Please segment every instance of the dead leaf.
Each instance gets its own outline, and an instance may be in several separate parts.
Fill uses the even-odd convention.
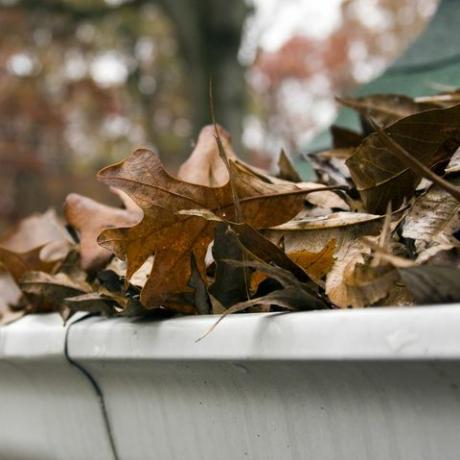
[[[337,125],[332,125],[330,128],[331,135],[333,140],[333,145],[334,149],[345,149],[357,147],[361,143],[364,138],[364,136],[359,133]]]
[[[24,315],[24,310],[10,308],[19,302],[22,294],[19,288],[12,277],[8,272],[0,270],[0,325],[7,324],[18,319]]]
[[[353,109],[359,113],[366,119],[371,119],[377,122],[380,126],[384,127],[388,126],[397,121],[410,115],[435,108],[437,107],[432,104],[419,102],[415,102],[412,98],[403,95],[391,94],[381,94],[355,98],[338,98],[338,101],[343,105]]]
[[[73,243],[63,224],[58,218],[54,210],[50,209],[42,214],[34,214],[22,220],[14,227],[9,230],[0,237],[0,246],[12,252],[19,254],[24,254],[41,246],[45,249],[47,245],[52,243],[54,245],[58,242],[63,242],[69,244]],[[55,260],[63,256],[56,257],[56,255],[50,258],[46,257],[46,254],[42,254],[42,260]]]
[[[296,264],[304,270],[310,279],[320,286],[324,285],[323,279],[332,268],[334,264],[335,241],[331,240],[320,252],[315,253],[304,250],[300,250],[287,253],[287,256]],[[250,288],[252,292],[255,292],[261,283],[268,278],[266,274],[259,272],[252,273]]]
[[[450,160],[446,168],[445,169],[445,173],[447,174],[451,174],[455,173],[460,172],[460,148],[458,148]]]
[[[440,250],[445,250],[447,245],[451,247],[460,246],[460,242],[454,234],[460,230],[460,202],[453,197],[439,186],[435,185],[428,190],[428,192],[416,199],[414,204],[405,219],[402,233],[403,237],[415,240],[415,247],[419,253],[438,245]],[[457,177],[452,179],[452,183],[456,185],[460,185],[460,178]],[[432,249],[431,252],[436,251]]]
[[[430,304],[456,302],[460,302],[460,270],[457,268],[442,266],[428,265],[397,269],[402,279],[402,280],[413,295],[418,304]]]
[[[308,159],[312,165],[319,182],[330,186],[335,185],[347,187],[352,184],[350,172],[346,164],[346,160],[352,156],[354,152],[354,148],[348,148],[346,149],[338,149],[315,153],[309,154]]]
[[[198,313],[204,315],[212,313],[213,308],[208,291],[206,282],[202,277],[198,269],[193,253],[192,252],[191,263],[191,275],[189,283],[189,287],[193,289],[193,299],[192,304],[196,309]]]
[[[77,194],[73,193],[68,195],[65,201],[64,208],[65,217],[69,224],[79,231],[80,239],[81,265],[83,269],[90,272],[102,268],[110,259],[112,255],[110,251],[99,246],[97,242],[97,237],[104,229],[118,227],[131,227],[140,221],[142,217],[142,212],[139,208],[123,209],[116,208],[99,203],[91,199]]]
[[[325,289],[329,300],[336,305],[343,308],[350,306],[353,299],[344,280],[345,273],[352,271],[357,264],[365,262],[364,255],[370,253],[370,248],[361,238],[365,236],[380,234],[383,221],[382,216],[362,213],[351,213],[341,212],[318,218],[305,219],[301,221],[291,221],[267,231],[267,236],[273,241],[277,241],[284,236],[285,252],[290,253],[297,251],[321,252],[331,240],[335,240],[334,264],[326,277]]]
[[[29,271],[42,271],[48,273],[52,271],[57,264],[57,262],[45,262],[40,257],[43,247],[39,247],[22,254],[19,254],[0,247],[0,262],[13,277],[17,283],[25,273]]]
[[[118,305],[117,301],[111,295],[96,292],[84,294],[64,299],[65,305],[69,307],[71,311],[75,312],[78,311],[84,311],[90,313],[99,313],[105,316],[110,317],[114,316],[116,312],[115,306]],[[124,296],[125,303],[127,303],[127,298]]]
[[[247,259],[243,261],[236,261],[228,260],[227,263],[239,267],[250,267],[259,272],[265,273],[269,277],[279,282],[282,288],[263,296],[240,302],[225,310],[218,319],[204,335],[200,337],[197,341],[202,340],[214,330],[217,326],[227,315],[239,312],[258,305],[263,305],[269,307],[273,305],[291,310],[310,310],[326,308],[327,304],[311,294],[310,289],[308,285],[299,281],[292,273],[282,268],[271,265],[265,262],[252,259]]]
[[[101,181],[125,191],[144,211],[144,218],[139,224],[131,228],[105,230],[98,238],[100,244],[128,262],[127,276],[128,280],[150,255],[155,254],[154,267],[141,295],[141,301],[148,308],[156,308],[165,302],[169,296],[190,291],[187,285],[191,274],[190,261],[191,253],[194,253],[199,270],[203,277],[205,272],[204,259],[208,246],[212,239],[215,223],[191,216],[179,216],[177,212],[184,209],[202,208],[211,210],[226,219],[235,220],[232,192],[230,184],[213,188],[187,183],[172,177],[164,169],[157,155],[147,150],[141,149],[135,151],[127,160],[105,168],[97,175]],[[231,162],[231,167],[234,173],[234,185],[238,193],[244,221],[258,228],[284,222],[297,214],[302,207],[305,192],[292,184],[268,184],[252,174],[240,169],[236,163]]]
[[[394,210],[402,204],[404,199],[412,197],[421,177],[410,168],[400,158],[399,152],[389,146],[385,137],[380,131],[367,136],[360,146],[356,148],[352,157],[348,159],[346,163],[366,208],[369,212],[383,213],[390,201]],[[405,150],[413,157],[424,165],[431,167],[441,158],[445,157],[447,153],[442,150],[447,141],[452,141],[460,134],[460,105],[446,109],[435,109],[414,114],[397,121],[386,128],[386,135]],[[453,154],[452,145],[449,150]]]
[[[225,164],[220,157],[215,135],[215,129],[213,125],[206,125],[201,131],[195,148],[186,162],[180,167],[177,177],[185,182],[212,187],[217,187],[225,185],[229,180],[229,176]],[[237,159],[236,155],[231,145],[229,133],[220,126],[217,126],[218,131],[222,144],[229,159]]]
[[[32,307],[32,312],[45,312],[62,311],[64,306],[64,300],[69,297],[91,292],[91,286],[84,282],[76,281],[72,279],[64,273],[59,273],[55,275],[51,275],[43,272],[32,271],[25,274],[20,282],[21,289],[25,294]]]
[[[334,264],[335,240],[330,240],[321,251],[316,253],[303,250],[294,251],[287,254],[290,259],[305,270],[309,277],[314,280],[317,284],[321,284],[321,281],[332,268]]]
[[[288,156],[283,149],[282,149],[278,158],[278,169],[279,167],[278,178],[293,182],[302,182],[302,179]]]
[[[317,183],[311,182],[301,182],[296,184],[299,188],[307,191],[312,190],[319,190],[316,192],[310,194],[306,196],[306,201],[311,204],[318,207],[326,209],[335,210],[342,210],[349,211],[350,207],[346,201],[340,196],[336,193],[332,191],[328,190],[320,190],[327,187]]]
[[[345,307],[345,303],[354,308],[360,308],[373,305],[377,302],[387,297],[395,284],[399,281],[399,276],[397,271],[391,264],[382,264],[378,266],[371,266],[364,258],[364,262],[352,263],[345,268],[343,275],[343,282],[347,300],[341,304]]]
[[[211,295],[225,308],[247,298],[247,276],[245,273],[246,269],[243,267],[236,267],[225,262],[225,259],[239,260],[243,260],[243,252],[237,236],[234,232],[230,231],[227,224],[221,222],[216,225],[214,241],[212,252],[216,265],[215,278],[214,282],[210,288]]]

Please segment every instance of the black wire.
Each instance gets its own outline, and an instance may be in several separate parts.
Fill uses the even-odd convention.
[[[65,336],[64,354],[68,362],[79,371],[83,374],[85,378],[89,381],[95,392],[99,402],[99,404],[104,422],[114,460],[119,460],[112,429],[103,393],[101,388],[91,373],[69,355],[68,348],[68,339],[70,330],[72,326],[94,315],[90,313],[72,322],[67,328]]]

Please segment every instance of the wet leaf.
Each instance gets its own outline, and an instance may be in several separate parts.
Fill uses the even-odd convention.
[[[352,157],[346,161],[365,207],[369,212],[380,213],[384,212],[388,203],[391,202],[393,209],[397,209],[405,199],[412,197],[421,177],[402,161],[399,152],[390,147],[382,133],[376,132],[368,136],[355,151]],[[431,167],[440,160],[453,154],[454,149],[451,144],[447,153],[443,148],[449,140],[458,147],[458,138],[460,131],[460,105],[446,109],[436,109],[414,114],[397,121],[386,128],[386,134],[394,141],[425,166]]]

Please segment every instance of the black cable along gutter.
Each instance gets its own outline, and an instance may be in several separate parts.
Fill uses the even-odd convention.
[[[111,450],[113,455],[114,460],[120,460],[117,451],[110,421],[102,390],[98,383],[88,370],[84,368],[81,364],[76,361],[69,355],[68,344],[69,333],[72,326],[94,315],[90,313],[85,315],[68,325],[65,336],[64,353],[65,357],[69,363],[79,371],[88,380],[95,392],[99,403]]]

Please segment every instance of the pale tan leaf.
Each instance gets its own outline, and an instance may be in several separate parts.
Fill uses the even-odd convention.
[[[0,269],[0,325],[7,324],[18,319],[24,315],[24,311],[22,310],[9,308],[18,303],[21,297],[21,292],[11,275],[7,272]]]
[[[14,253],[21,254],[27,253],[40,247],[42,249],[40,257],[43,261],[55,261],[64,258],[68,251],[72,243],[71,237],[66,230],[62,221],[58,218],[54,209],[50,209],[43,214],[34,214],[22,220],[15,226],[9,230],[0,237],[0,246]]]
[[[439,186],[435,185],[430,188],[425,194],[417,198],[413,206],[404,221],[402,235],[406,238],[414,239],[416,248],[419,253],[438,245],[444,245],[459,246],[460,242],[454,235],[460,228],[460,202],[453,197]],[[453,178],[452,183],[456,185],[460,185],[460,178]]]
[[[226,184],[229,180],[228,172],[225,164],[219,155],[219,151],[215,135],[215,129],[213,125],[206,125],[201,131],[196,146],[188,159],[180,168],[178,172],[178,178],[186,182],[205,186],[216,187]],[[216,126],[224,149],[226,154],[229,159],[236,159],[236,155],[231,145],[229,133],[220,126]]]
[[[84,270],[90,271],[94,271],[101,268],[110,260],[112,253],[106,249],[98,245],[97,240],[98,235],[105,229],[116,227],[131,227],[138,223],[142,217],[142,211],[137,207],[129,209],[122,209],[116,208],[99,203],[91,199],[78,194],[72,193],[67,196],[64,206],[65,219],[79,232],[80,238],[81,265]]]

